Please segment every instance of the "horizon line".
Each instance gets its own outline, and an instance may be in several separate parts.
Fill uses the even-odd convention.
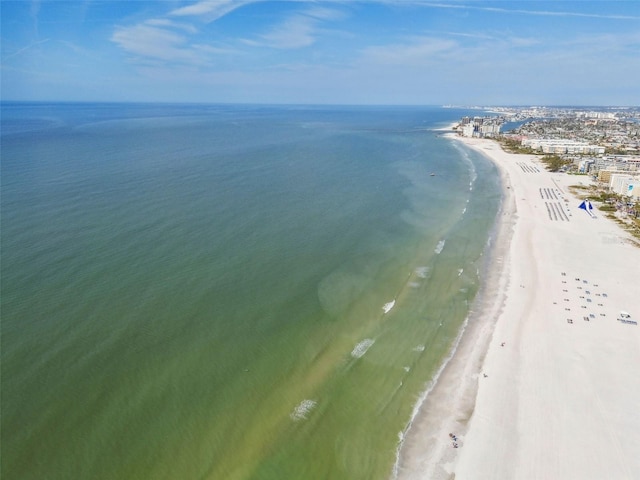
[[[190,105],[195,106],[199,105],[238,106],[264,106],[297,107],[305,106],[310,107],[432,107],[466,109],[499,107],[504,108],[584,108],[588,107],[599,108],[640,108],[640,105],[604,104],[534,104],[530,103],[514,104],[470,104],[464,105],[449,103],[444,104],[436,103],[417,103],[413,104],[401,103],[316,103],[294,102],[289,103],[271,102],[235,102],[213,101],[173,101],[151,100],[73,100],[13,99],[0,99],[0,104],[29,104],[111,104],[166,105]]]

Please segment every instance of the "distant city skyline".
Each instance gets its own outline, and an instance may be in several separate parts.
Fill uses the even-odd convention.
[[[602,105],[636,106],[640,104],[640,13],[637,1],[495,1],[314,1],[220,0],[206,1],[1,1],[2,44],[1,49],[2,100],[175,102],[289,104],[504,105]]]

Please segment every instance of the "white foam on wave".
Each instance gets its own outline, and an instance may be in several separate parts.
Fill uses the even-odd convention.
[[[458,276],[461,276],[464,270],[465,269],[460,268],[462,269],[458,269]]]
[[[372,339],[365,339],[357,344],[351,352],[351,356],[354,358],[361,358],[367,351],[376,341]]]
[[[467,164],[470,180],[470,185],[476,181],[478,174],[475,166],[469,154],[469,152],[466,148],[459,145],[458,142],[454,142],[454,146],[461,154],[463,161]]]
[[[434,251],[436,255],[437,254],[440,254],[442,251],[445,245],[445,241],[444,239],[439,241]]]
[[[385,314],[387,313],[394,307],[395,303],[395,299],[385,304],[384,305],[382,308]]]
[[[473,189],[474,184],[477,177],[476,173],[475,175],[475,170],[471,170],[473,171],[470,171],[471,177],[471,179],[469,183],[469,191],[472,191]]]
[[[420,278],[426,278],[429,271],[429,267],[425,266],[419,266],[421,267],[417,267],[415,270],[416,275]]]
[[[470,183],[470,188],[474,184],[477,178],[477,172],[474,164],[468,156],[464,159],[468,162],[469,169]]]
[[[413,348],[412,350],[416,352],[423,352],[425,349],[426,348],[425,345],[421,344]]]
[[[462,212],[463,216],[465,214],[467,209],[465,208],[467,207],[463,208]]]
[[[304,399],[306,400],[302,400],[300,404],[296,406],[292,413],[290,414],[290,418],[294,421],[299,421],[307,418],[307,416],[313,409],[317,405],[317,401],[309,399]]]

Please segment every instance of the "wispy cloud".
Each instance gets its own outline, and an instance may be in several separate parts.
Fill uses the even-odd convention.
[[[117,29],[112,36],[111,40],[117,44],[128,53],[140,56],[140,57],[175,62],[200,63],[200,60],[193,51],[187,48],[187,37],[168,30],[143,23],[129,27],[121,27]]]
[[[472,40],[476,42],[476,44],[494,44],[492,45],[503,44],[513,47],[529,47],[543,44],[542,40],[538,38],[514,36],[510,34],[505,34],[500,32],[496,32],[492,34],[461,32],[444,32],[440,35],[444,37],[448,36],[455,37],[462,39]],[[432,36],[436,36],[433,33]]]
[[[341,10],[324,7],[315,6],[310,8],[306,10],[303,14],[304,15],[317,20],[330,21],[335,21],[342,20],[346,18],[346,14]]]
[[[110,39],[127,53],[135,56],[136,63],[145,63],[161,61],[199,66],[206,65],[214,55],[233,53],[234,50],[206,44],[194,40],[199,32],[199,27],[193,24],[194,20],[201,27],[203,22],[210,23],[239,8],[257,0],[206,0],[173,10],[166,14],[166,17],[152,18],[130,26],[118,26]],[[180,18],[184,20],[177,21],[173,18]]]
[[[362,58],[364,61],[382,65],[406,65],[404,66],[418,65],[427,61],[440,57],[444,54],[457,50],[460,47],[456,41],[434,37],[415,37],[404,42],[390,45],[372,46],[365,48],[362,52]]]
[[[33,48],[50,41],[50,39],[43,39],[34,42],[26,46],[19,49],[3,58],[3,61],[20,55],[24,53]]]
[[[294,15],[283,22],[266,33],[260,35],[255,39],[246,39],[242,42],[251,46],[267,47],[286,49],[306,47],[313,44],[316,39],[316,21],[309,17],[298,15]]]
[[[306,47],[315,43],[320,34],[324,31],[322,27],[324,22],[331,21],[336,21],[345,18],[345,14],[340,10],[323,7],[313,7],[291,15],[267,32],[260,35],[253,39],[245,39],[244,43],[248,45],[284,49],[292,49]]]
[[[244,6],[264,0],[203,0],[186,6],[169,10],[166,14],[145,20],[133,25],[116,27],[111,39],[138,64],[163,61],[175,64],[198,66],[212,65],[216,56],[240,52],[243,46],[276,49],[297,49],[313,45],[321,35],[327,34],[327,24],[345,18],[345,13],[340,9],[310,1],[301,7],[299,2],[291,2],[280,10],[280,16],[275,20],[275,24],[260,32],[256,30],[243,33],[244,38],[227,38],[226,45],[217,45],[204,35],[205,23],[212,23]]]
[[[445,35],[468,38],[483,40],[494,40],[498,37],[491,35],[480,33],[458,32],[444,32]]]
[[[64,40],[58,40],[55,42],[63,46],[67,49],[73,52],[74,55],[83,57],[87,59],[91,59],[97,61],[103,60],[102,55],[94,49],[87,48],[80,45],[76,43]]]
[[[193,4],[175,9],[169,13],[170,16],[187,17],[199,17],[206,22],[212,22],[247,4],[254,3],[259,0],[204,0]]]
[[[510,9],[498,7],[479,6],[467,4],[454,4],[432,3],[419,3],[418,1],[417,5],[429,7],[448,9],[473,10],[510,14],[518,14],[540,16],[569,17],[594,18],[599,19],[628,20],[640,20],[640,16],[636,16],[598,13],[594,14],[590,13],[563,11],[536,10]]]
[[[315,27],[312,22],[307,19],[297,20],[299,19],[291,19],[283,24],[282,28],[278,28],[261,36],[261,42],[253,42],[254,45],[268,46],[274,48],[289,49],[306,47],[311,45],[316,42]]]
[[[147,25],[170,28],[181,30],[185,32],[190,34],[194,34],[198,32],[198,29],[194,26],[190,24],[177,22],[167,19],[151,19],[144,22]]]

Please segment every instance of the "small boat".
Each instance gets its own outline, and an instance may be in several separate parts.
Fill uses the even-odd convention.
[[[430,172],[430,176],[435,176],[436,174],[432,172],[431,174]]]

